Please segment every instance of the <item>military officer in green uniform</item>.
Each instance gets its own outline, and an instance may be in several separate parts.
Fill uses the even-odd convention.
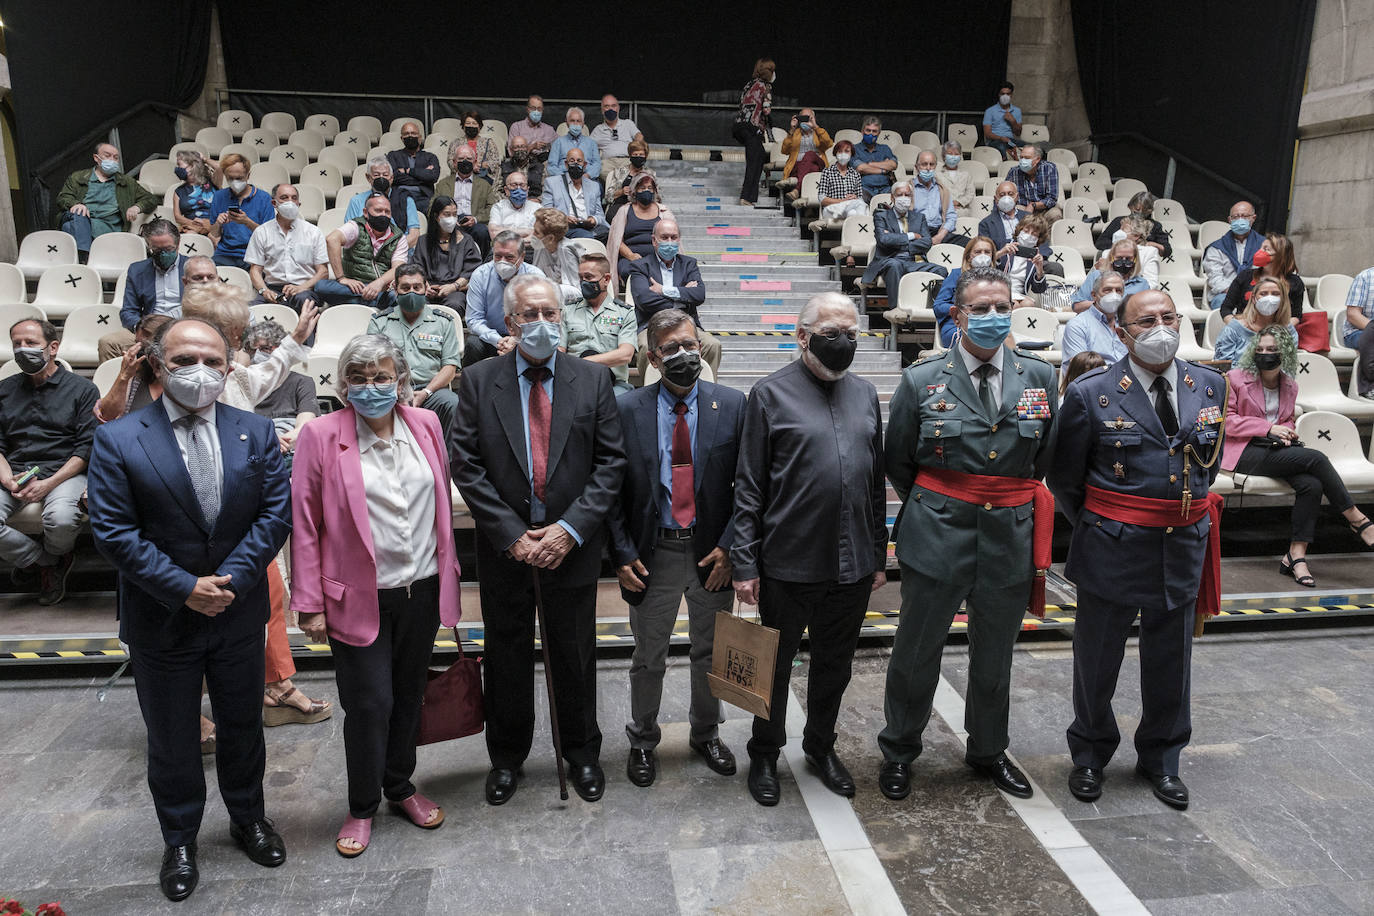
[[[632,307],[613,297],[609,291],[609,261],[604,255],[593,253],[580,257],[579,270],[581,298],[567,303],[562,311],[562,336],[566,352],[610,368],[615,379],[614,387],[617,394],[632,390],[628,378],[629,364],[634,357],[637,338],[635,311]]]
[[[952,314],[960,333],[951,350],[908,367],[892,399],[885,453],[888,477],[904,504],[893,535],[901,574],[902,609],[886,681],[885,726],[878,739],[884,758],[879,775],[880,790],[891,799],[903,799],[910,791],[910,765],[919,754],[939,678],[942,651],[951,624],[962,603],[967,602],[970,661],[965,722],[967,763],[1009,794],[1029,798],[1033,791],[1025,776],[1007,757],[1011,655],[1024,615],[1035,593],[1043,613],[1043,579],[1053,522],[1053,504],[1039,479],[1038,463],[1048,441],[1057,401],[1053,367],[1037,357],[1006,345],[1012,307],[1010,282],[1003,272],[989,267],[966,269],[959,277]]]
[[[455,377],[461,358],[462,345],[459,330],[449,314],[432,308],[426,301],[426,277],[419,265],[407,264],[396,269],[396,307],[373,315],[366,333],[386,336],[401,349],[409,366],[414,393],[410,406],[426,408],[436,413],[447,437],[458,403],[457,396],[449,387]]]

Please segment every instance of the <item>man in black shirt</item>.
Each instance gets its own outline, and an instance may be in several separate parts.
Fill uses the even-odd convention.
[[[57,362],[58,332],[50,322],[28,319],[13,324],[8,333],[21,374],[0,380],[0,502],[0,558],[13,566],[12,578],[16,585],[40,585],[39,604],[54,605],[64,598],[66,577],[73,564],[75,540],[85,517],[79,505],[85,489],[85,471],[97,422],[93,411],[99,396],[95,384],[61,367]],[[11,515],[31,503],[42,504],[43,527],[41,543],[6,524]]]

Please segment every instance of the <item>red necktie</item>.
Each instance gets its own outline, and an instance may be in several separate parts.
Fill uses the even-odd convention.
[[[673,520],[682,528],[690,527],[695,518],[694,473],[690,434],[686,417],[688,406],[680,400],[673,408],[676,418],[672,440],[671,466],[672,484],[671,507]]]
[[[531,455],[531,477],[534,496],[542,503],[545,499],[551,408],[551,401],[542,382],[551,374],[546,367],[529,367],[523,373],[531,382],[528,409],[528,427]]]

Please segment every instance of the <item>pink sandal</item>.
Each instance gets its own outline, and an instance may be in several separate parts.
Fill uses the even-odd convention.
[[[372,818],[357,818],[350,815],[345,819],[336,839],[336,849],[340,855],[346,858],[353,858],[362,854],[369,845],[372,822]],[[344,839],[351,839],[360,844],[359,848],[351,848],[341,845]]]
[[[415,825],[424,829],[436,829],[444,823],[445,815],[441,807],[418,792],[399,802],[390,803],[395,807]],[[437,819],[432,822],[427,821],[431,811],[437,811]]]

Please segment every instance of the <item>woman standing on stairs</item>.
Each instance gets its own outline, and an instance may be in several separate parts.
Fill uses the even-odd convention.
[[[745,147],[746,167],[739,202],[741,206],[754,206],[757,202],[762,171],[768,157],[764,145],[765,140],[770,139],[771,90],[775,75],[775,62],[766,56],[756,62],[751,79],[743,91],[738,113],[733,126],[733,138]]]

